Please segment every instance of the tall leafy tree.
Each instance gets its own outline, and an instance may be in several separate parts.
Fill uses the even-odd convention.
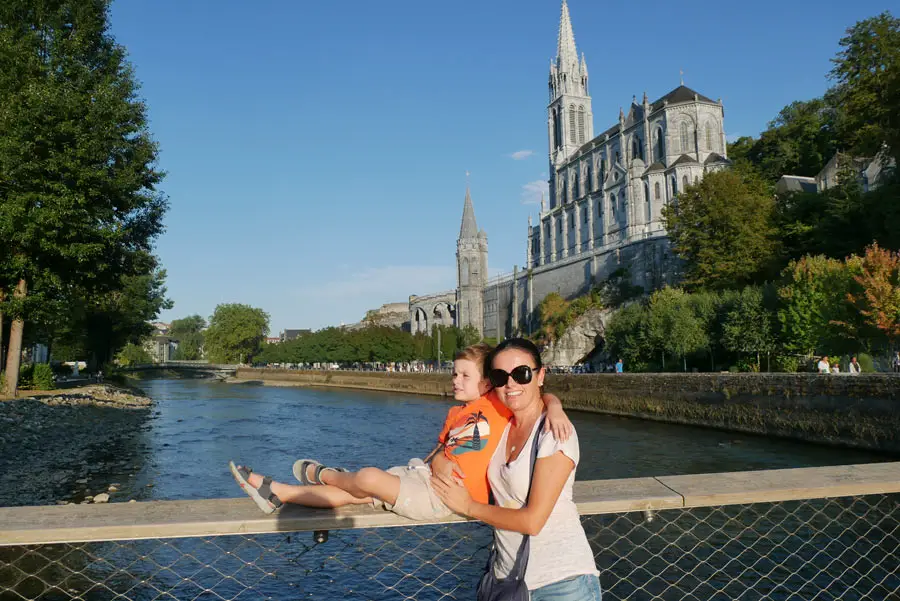
[[[210,361],[214,363],[236,363],[240,361],[249,362],[258,353],[269,331],[269,315],[263,310],[245,304],[218,304],[209,321],[209,326],[205,333],[205,347]]]
[[[29,314],[29,290],[64,290],[76,285],[88,290],[102,291],[117,286],[122,276],[139,272],[139,265],[161,230],[166,201],[156,188],[163,175],[156,167],[157,148],[148,131],[144,103],[137,97],[137,85],[123,48],[116,43],[108,31],[109,0],[6,0],[0,6],[0,227],[1,288],[15,301],[6,305],[6,313],[13,319],[7,362],[7,392],[15,394],[23,333]]]
[[[736,288],[756,281],[764,277],[774,260],[778,246],[773,217],[774,199],[766,184],[751,170],[736,169],[708,174],[699,182],[680,192],[675,201],[663,208],[663,215],[675,252],[685,261],[684,284],[691,289],[713,289]]]
[[[891,113],[898,108],[898,73],[900,69],[900,19],[894,17],[888,10],[877,16],[858,22],[847,30],[846,35],[840,41],[840,51],[833,60],[834,66],[830,74],[836,84],[829,93],[831,106],[837,107],[837,126],[843,149],[857,156],[875,156],[890,136],[891,123],[896,121],[896,115]],[[897,155],[900,149],[895,147],[892,151]]]
[[[860,262],[860,273],[852,277],[862,290],[847,293],[847,298],[865,319],[866,323],[887,338],[893,350],[900,339],[900,255],[879,247],[877,243],[869,247]]]
[[[761,371],[761,354],[766,354],[768,358],[772,352],[776,350],[776,324],[771,306],[767,303],[763,288],[755,286],[748,286],[742,290],[725,318],[723,325],[723,340],[726,348],[731,351],[744,354],[755,354],[757,371]]]
[[[179,360],[198,360],[202,358],[203,342],[203,331],[206,327],[206,321],[199,315],[194,315],[179,319],[173,320],[170,325],[169,336],[178,341],[178,347],[176,351],[175,358]]]

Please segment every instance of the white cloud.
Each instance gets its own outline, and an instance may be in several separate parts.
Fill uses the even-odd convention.
[[[518,160],[523,160],[533,155],[535,153],[531,150],[519,150],[509,155],[511,159]]]
[[[521,199],[522,204],[540,204],[542,193],[545,197],[549,196],[549,189],[548,182],[544,180],[535,180],[522,186]]]
[[[455,266],[395,265],[391,266],[365,268],[355,272],[345,272],[330,280],[308,284],[293,291],[297,303],[296,312],[310,316],[315,315],[317,323],[311,325],[317,328],[341,323],[353,323],[363,318],[367,310],[379,308],[383,303],[406,302],[411,294],[426,295],[454,289],[456,282]]]

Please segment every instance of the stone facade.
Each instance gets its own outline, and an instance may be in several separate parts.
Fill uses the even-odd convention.
[[[410,298],[411,331],[431,331],[435,307],[444,301],[455,309],[457,326],[473,325],[487,337],[501,338],[532,332],[536,307],[546,295],[554,291],[568,298],[583,294],[618,270],[627,269],[633,283],[650,290],[671,280],[675,269],[662,219],[662,208],[675,200],[678,192],[710,172],[728,167],[723,105],[682,85],[655,101],[633,99],[627,113],[620,109],[618,122],[595,137],[586,56],[578,56],[567,2],[563,0],[557,43],[557,59],[550,65],[548,117],[550,199],[543,199],[537,224],[528,219],[525,268],[492,280],[487,279],[487,235],[477,228],[470,194],[467,188],[457,253],[458,285],[453,303],[450,293]]]

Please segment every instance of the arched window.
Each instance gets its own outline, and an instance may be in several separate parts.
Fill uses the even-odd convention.
[[[660,199],[660,183],[656,181],[654,190],[655,192],[655,200],[659,201]]]
[[[632,141],[632,154],[633,158],[639,158],[643,160],[643,152],[641,139],[635,135]]]
[[[691,129],[687,120],[682,120],[680,127],[681,151],[685,153],[693,150],[693,144],[691,140]]]
[[[460,279],[460,285],[464,286],[469,284],[469,262],[467,258],[463,258],[461,266]]]
[[[585,140],[585,115],[584,106],[579,106],[578,111],[578,139],[579,143],[583,143]]]
[[[595,188],[593,177],[593,164],[592,160],[588,160],[586,167],[586,184],[585,186],[586,192],[592,192]]]
[[[683,190],[686,190],[689,185],[689,180],[687,175],[686,175],[684,176],[683,177],[682,183],[683,185]]]
[[[673,196],[678,194],[677,184],[677,180],[675,176],[672,176],[671,180],[671,184],[672,192]]]
[[[644,186],[644,190],[646,209],[646,221],[649,222],[651,221],[651,216],[652,212],[650,192],[649,183],[645,182]]]
[[[600,168],[600,177],[599,184],[602,189],[602,187],[606,176],[605,171],[606,173],[606,161],[605,159],[601,159]]]
[[[615,163],[618,164],[620,163],[620,154],[618,150],[616,150],[615,153]]]
[[[575,171],[571,173],[571,177],[573,186],[573,195],[572,200],[577,199],[580,195],[580,178],[578,173],[579,172]]]
[[[617,207],[616,205],[617,201],[617,197],[614,193],[610,195],[609,201],[610,199],[611,217],[612,221],[615,222],[617,215]]]
[[[569,113],[570,143],[575,143],[577,138],[576,137],[576,110],[574,105],[570,105],[569,109]]]
[[[717,150],[717,145],[715,144],[716,134],[717,134],[716,129],[717,129],[714,123],[711,122],[707,123],[705,134],[706,134],[706,147],[708,151],[713,151]]]
[[[582,209],[583,219],[583,223],[588,223],[588,208],[586,207]]]
[[[656,160],[662,161],[665,157],[665,145],[663,131],[661,127],[656,130],[656,145],[655,143]]]
[[[555,108],[552,112],[553,126],[554,144],[554,148],[559,149],[561,146],[561,127],[559,111]]]

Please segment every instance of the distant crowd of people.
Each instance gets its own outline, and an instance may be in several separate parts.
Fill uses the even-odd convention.
[[[829,361],[829,357],[826,355],[821,357],[817,364],[817,372],[821,374],[842,374],[839,362],[836,361],[832,362]],[[858,375],[862,371],[856,356],[852,356],[845,372],[853,375]]]

